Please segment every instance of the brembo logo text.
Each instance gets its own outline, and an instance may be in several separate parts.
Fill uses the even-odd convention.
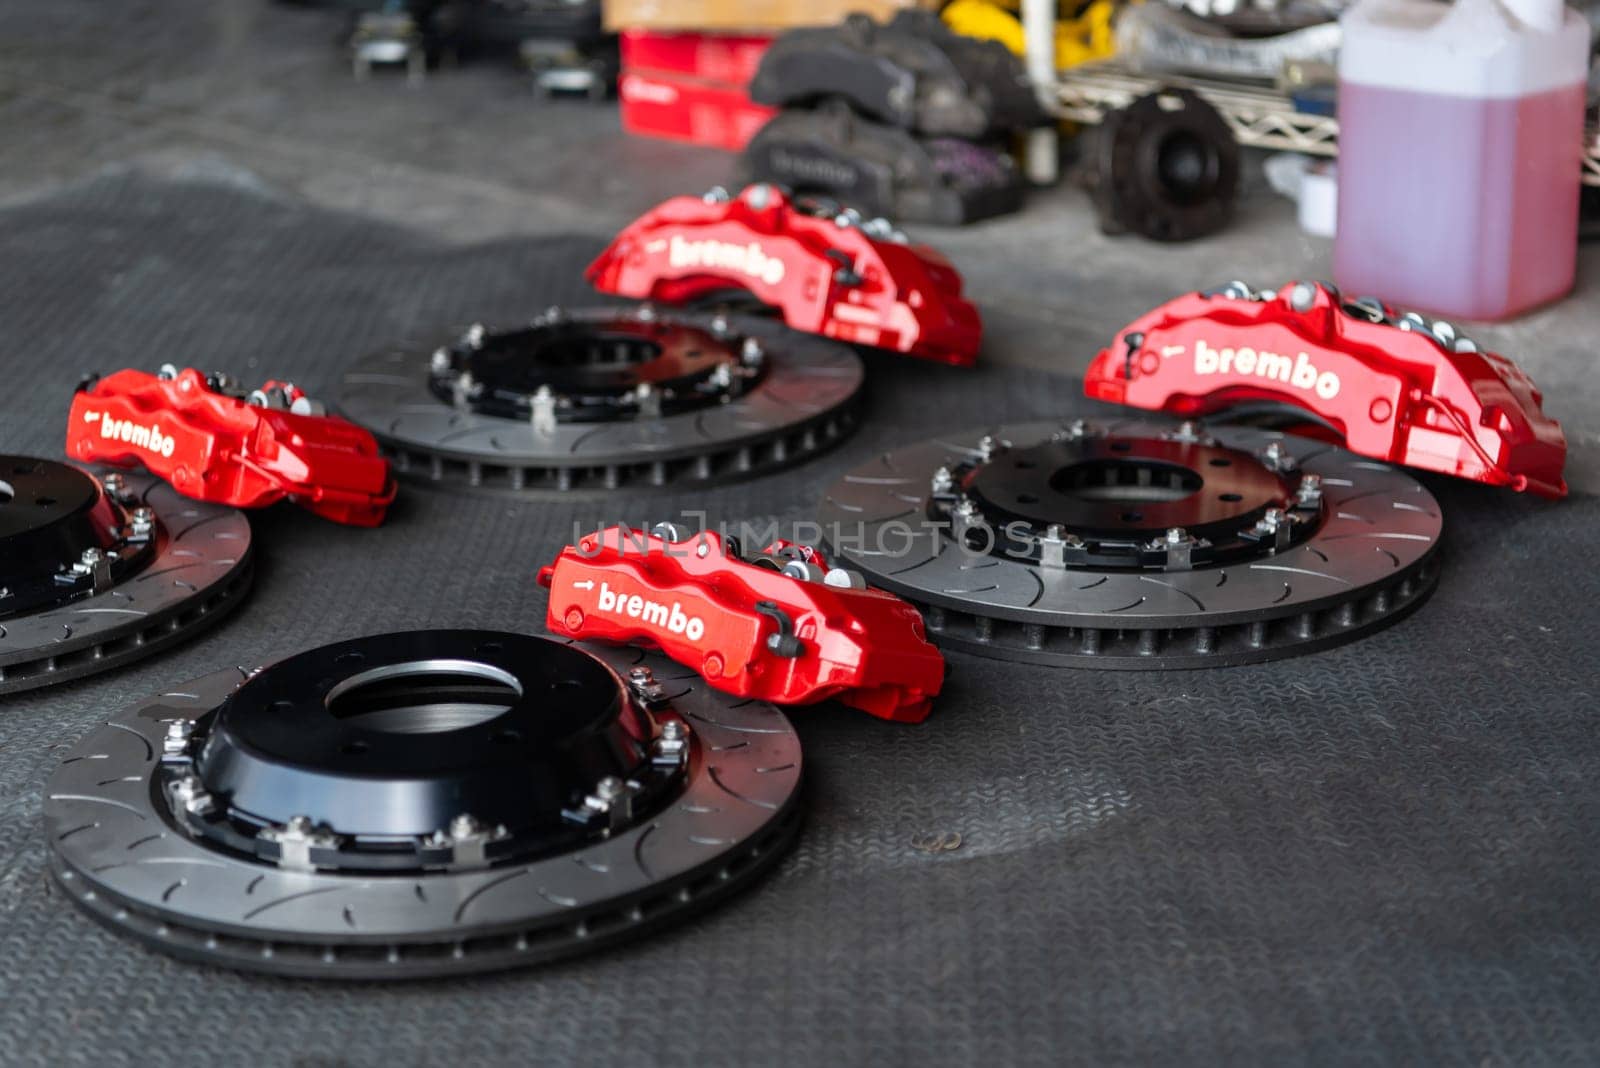
[[[697,641],[705,635],[705,624],[701,618],[685,614],[680,602],[674,601],[670,606],[635,595],[623,595],[610,590],[607,583],[601,581],[597,602],[598,611],[637,620],[664,629],[673,635],[681,635],[692,641]]]
[[[100,435],[102,439],[118,441],[136,446],[166,458],[171,458],[175,449],[174,437],[164,435],[157,424],[145,425],[136,423],[130,420],[118,420],[107,414],[100,417]],[[85,421],[92,421],[97,413],[88,413]]]
[[[668,249],[669,265],[674,268],[710,267],[733,271],[761,281],[768,285],[777,285],[785,277],[785,265],[781,259],[767,255],[758,243],[736,244],[709,239],[701,240],[689,240],[673,234]]]
[[[1194,371],[1196,375],[1229,375],[1250,376],[1282,382],[1303,390],[1312,390],[1323,400],[1331,400],[1340,392],[1341,384],[1338,374],[1327,371],[1320,371],[1310,361],[1307,353],[1301,352],[1292,358],[1286,355],[1247,347],[1214,349],[1201,338],[1195,344]]]

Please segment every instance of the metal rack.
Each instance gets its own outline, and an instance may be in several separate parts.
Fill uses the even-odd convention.
[[[1288,97],[1272,88],[1173,75],[1152,76],[1135,72],[1112,61],[1084,65],[1059,72],[1055,93],[1061,118],[1092,125],[1101,122],[1106,114],[1164,86],[1193,89],[1215,107],[1241,145],[1333,157],[1337,154],[1338,121],[1334,117],[1297,112]],[[1600,127],[1586,130],[1582,180],[1587,185],[1600,186]]]

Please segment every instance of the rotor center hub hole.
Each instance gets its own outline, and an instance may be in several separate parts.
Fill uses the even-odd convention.
[[[435,734],[477,726],[506,713],[522,695],[522,688],[514,675],[488,664],[463,660],[432,660],[390,665],[358,673],[337,684],[326,697],[327,711],[335,718],[367,731],[409,734]]]

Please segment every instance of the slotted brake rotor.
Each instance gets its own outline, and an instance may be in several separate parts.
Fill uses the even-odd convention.
[[[234,509],[183,498],[165,483],[143,472],[95,472],[55,461],[0,454],[0,695],[57,683],[111,669],[175,643],[222,619],[242,598],[252,577],[251,530],[245,516]]]
[[[315,977],[404,978],[500,969],[599,948],[684,916],[744,885],[778,859],[799,828],[800,745],[787,719],[771,705],[721,695],[670,661],[627,648],[590,648],[543,638],[483,631],[431,631],[360,638],[292,656],[256,671],[222,670],[125,709],[73,748],[47,785],[45,812],[53,873],[69,896],[97,920],[174,955],[248,970]]]
[[[1435,584],[1441,519],[1435,498],[1404,472],[1314,440],[1246,427],[1123,421],[1101,426],[1079,422],[1010,425],[895,449],[846,475],[824,498],[820,519],[832,550],[879,585],[920,605],[933,642],[998,658],[1068,666],[1142,669],[1215,666],[1273,659],[1337,645],[1390,624],[1418,606]]]
[[[694,486],[748,477],[805,460],[851,432],[864,371],[856,353],[838,343],[792,331],[760,318],[659,310],[643,304],[633,309],[549,310],[526,327],[494,332],[477,325],[430,357],[403,351],[381,351],[357,363],[344,376],[339,404],[343,414],[373,431],[403,477],[484,490],[527,492]]]

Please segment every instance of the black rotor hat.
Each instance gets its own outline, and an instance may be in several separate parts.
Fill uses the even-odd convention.
[[[1394,622],[1422,603],[1436,581],[1440,514],[1433,497],[1407,474],[1321,442],[1247,427],[1126,421],[1098,427],[1080,420],[1070,425],[1040,423],[1005,426],[892,450],[835,484],[823,501],[820,519],[833,553],[923,609],[931,641],[995,657],[1067,666],[1146,669],[1215,666],[1273,659],[1337,645]]]
[[[374,636],[311,650],[250,673],[220,672],[133,707],[75,748],[47,788],[46,817],[55,851],[53,871],[74,899],[98,919],[171,953],[245,969],[309,976],[399,978],[496,969],[575,953],[628,938],[703,906],[750,880],[777,859],[798,828],[799,742],[777,709],[720,695],[674,664],[630,649],[591,649],[550,639],[482,631],[431,631]]]
[[[850,348],[755,317],[657,309],[647,304],[628,309],[549,310],[525,326],[494,331],[477,324],[427,358],[407,351],[382,351],[358,362],[344,375],[339,406],[344,415],[373,431],[401,477],[471,490],[528,493],[700,486],[753,476],[798,462],[842,440],[853,428],[864,369]]]
[[[252,574],[250,526],[237,510],[182,498],[165,483],[144,472],[88,470],[56,461],[0,454],[0,695],[62,682],[109,669],[154,652],[220,620],[244,597]]]

